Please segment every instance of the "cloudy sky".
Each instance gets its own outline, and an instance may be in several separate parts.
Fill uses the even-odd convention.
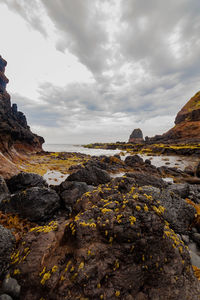
[[[47,143],[84,143],[102,141],[126,141],[133,129],[140,127],[145,135],[151,136],[162,133],[172,127],[175,116],[179,109],[199,90],[200,74],[200,0],[194,0],[43,0],[0,0],[0,35],[1,39],[0,54],[9,62],[5,73],[10,80],[7,90],[11,94],[13,103],[17,103],[19,109],[25,113],[33,131],[43,136]]]

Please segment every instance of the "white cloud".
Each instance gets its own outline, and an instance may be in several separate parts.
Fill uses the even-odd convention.
[[[110,1],[106,0],[42,0],[28,1],[0,0],[0,25],[2,49],[1,55],[9,61],[6,73],[10,80],[8,88],[12,95],[13,102],[17,102],[20,108],[27,115],[30,125],[49,142],[78,142],[127,140],[129,135],[134,128],[141,127],[146,135],[160,134],[172,127],[175,115],[182,105],[199,89],[200,69],[199,53],[200,49],[200,25],[199,14],[200,2],[196,0],[180,0],[174,1],[146,0],[114,0]]]

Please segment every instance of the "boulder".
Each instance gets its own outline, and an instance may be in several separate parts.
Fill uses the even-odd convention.
[[[189,229],[189,227],[192,223],[195,217],[196,211],[193,206],[190,205],[176,193],[173,193],[169,190],[164,189],[160,190],[156,188],[152,187],[143,187],[143,191],[147,194],[152,196],[154,199],[158,201],[159,204],[165,208],[164,211],[163,215],[165,219],[170,225],[173,230],[177,233],[181,234],[185,234]]]
[[[24,190],[27,188],[36,187],[43,187],[47,186],[47,184],[44,178],[38,174],[22,172],[17,175],[14,176],[7,180],[7,184],[9,189],[11,193],[15,193],[19,191]]]
[[[168,187],[168,189],[169,191],[177,194],[182,198],[184,199],[188,197],[189,195],[189,186],[186,182],[186,184],[173,184]]]
[[[22,217],[27,219],[33,222],[40,222],[48,220],[53,217],[54,213],[57,211],[60,206],[60,199],[58,195],[55,191],[48,188],[33,187],[13,195],[9,201],[4,202],[2,207],[3,211],[7,212],[18,213]]]
[[[131,167],[133,167],[137,164],[143,164],[143,159],[138,155],[135,155],[131,156],[127,156],[125,159],[126,166],[127,165]]]
[[[15,240],[14,237],[10,231],[11,230],[4,228],[1,224],[0,227],[0,276],[6,271],[10,263],[10,256],[12,251],[15,244]]]
[[[20,292],[21,288],[16,279],[9,277],[11,278],[6,278],[3,280],[2,287],[4,293],[9,295],[13,297],[14,299],[19,298],[20,294]]]
[[[161,188],[166,186],[166,183],[160,178],[153,175],[147,174],[149,173],[135,172],[129,172],[124,175],[128,177],[134,178],[137,185],[140,186],[144,186],[148,185],[156,187]]]
[[[96,186],[100,184],[108,183],[111,179],[110,175],[105,171],[93,166],[86,166],[86,167],[81,169],[74,173],[68,176],[67,181],[73,181],[84,182],[88,184],[88,185],[92,185]]]
[[[10,295],[5,294],[1,294],[3,295],[0,295],[0,300],[12,300],[14,299],[9,296]]]
[[[68,181],[64,181],[59,187],[59,193],[61,200],[63,203],[66,209],[68,209],[70,213],[71,212],[73,207],[76,202],[82,195],[92,189],[84,182],[78,182]]]

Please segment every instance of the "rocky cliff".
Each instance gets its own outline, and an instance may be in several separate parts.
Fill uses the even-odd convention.
[[[30,128],[27,124],[26,118],[23,113],[18,111],[16,103],[11,106],[10,96],[6,90],[6,86],[9,80],[7,78],[4,73],[7,63],[0,55],[0,155],[1,161],[0,174],[4,174],[4,169],[3,164],[7,168],[11,168],[13,171],[13,166],[11,161],[15,161],[16,157],[24,154],[37,152],[42,150],[42,144],[44,143],[44,139],[31,132]]]
[[[200,91],[199,91],[188,101],[178,113],[175,119],[175,126],[167,132],[162,135],[158,135],[154,137],[149,139],[150,144],[151,143],[186,143],[199,143],[200,141]]]

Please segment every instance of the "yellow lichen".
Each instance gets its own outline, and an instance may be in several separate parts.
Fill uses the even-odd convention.
[[[134,216],[130,216],[129,219],[129,220],[132,226],[133,224],[134,226],[135,221],[136,223],[136,218]]]

